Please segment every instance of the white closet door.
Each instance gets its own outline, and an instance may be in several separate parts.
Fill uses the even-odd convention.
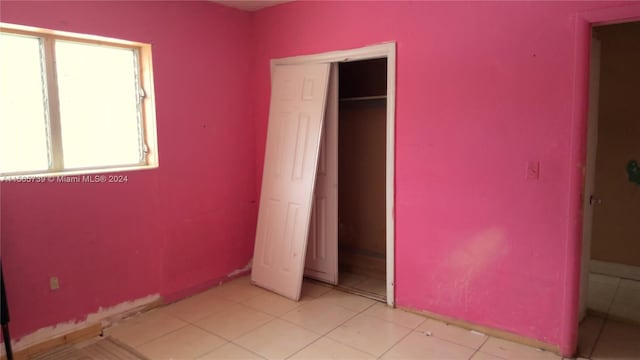
[[[252,273],[251,277],[253,282],[258,285],[297,301],[300,297],[312,200],[316,175],[320,141],[326,102],[330,64],[314,64],[312,65],[280,65],[275,67],[272,76],[272,89],[266,149]]]
[[[338,279],[338,167],[338,63],[332,63],[331,69],[324,126],[321,138],[317,175],[310,224],[305,269],[305,276],[337,285]]]

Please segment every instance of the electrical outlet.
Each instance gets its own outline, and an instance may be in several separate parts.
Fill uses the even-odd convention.
[[[55,290],[59,289],[59,281],[58,277],[54,277],[56,276],[50,278],[50,290]]]

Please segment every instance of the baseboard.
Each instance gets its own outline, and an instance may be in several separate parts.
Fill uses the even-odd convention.
[[[619,277],[621,278],[635,280],[640,281],[640,267],[636,266],[609,262],[599,260],[595,260],[591,259],[589,265],[589,269],[591,273],[595,273]]]
[[[99,322],[94,324],[78,329],[66,334],[62,335],[14,352],[14,360],[27,360],[36,355],[47,351],[62,345],[78,343],[95,337],[100,335],[102,331],[102,326]],[[1,359],[6,360],[6,355],[3,355]]]
[[[403,307],[397,307],[403,310],[420,315],[424,316],[456,326],[470,330],[480,332],[486,335],[495,337],[525,345],[558,354],[560,354],[560,350],[558,345],[551,344],[503,330],[488,327],[461,320],[426,311],[422,311]]]
[[[17,341],[12,341],[12,344],[15,360],[25,360],[29,359],[35,355],[52,349],[61,345],[77,343],[100,335],[103,329],[120,320],[126,318],[135,314],[148,311],[163,304],[162,298],[158,295],[150,295],[150,296],[132,301],[125,302],[106,309],[100,309],[97,313],[89,314],[85,320],[77,323],[73,322],[62,323],[44,328],[38,330],[21,338]],[[7,358],[3,347],[0,355],[0,359],[4,360]]]
[[[99,335],[103,329],[120,320],[139,313],[148,311],[152,309],[197,293],[247,274],[251,267],[251,261],[244,267],[233,271],[225,276],[176,292],[162,296],[156,294],[131,301],[124,302],[108,308],[100,308],[98,312],[87,315],[86,319],[79,322],[71,321],[40,329],[17,340],[12,342],[15,360],[28,359],[34,355],[64,344],[80,342]],[[0,349],[0,360],[6,360],[3,345]]]

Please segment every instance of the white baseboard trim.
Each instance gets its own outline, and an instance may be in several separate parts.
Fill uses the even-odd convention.
[[[640,267],[630,265],[615,263],[608,262],[597,260],[592,259],[590,262],[590,272],[595,273],[613,276],[640,281]]]

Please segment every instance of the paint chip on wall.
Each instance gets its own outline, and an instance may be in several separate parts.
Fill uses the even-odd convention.
[[[539,165],[539,161],[529,161],[527,165],[526,175],[526,179],[529,180],[539,180],[539,169],[540,171]]]

